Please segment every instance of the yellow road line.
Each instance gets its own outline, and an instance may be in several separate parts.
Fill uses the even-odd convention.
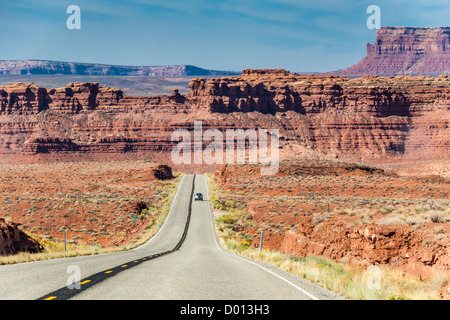
[[[127,265],[123,265],[120,267],[127,267]]]
[[[86,280],[80,283],[81,284],[85,284],[91,282],[91,280]]]
[[[105,272],[106,274],[111,273],[114,271],[110,270]]]
[[[50,296],[50,297],[43,299],[46,300],[52,300],[56,298],[56,296]]]

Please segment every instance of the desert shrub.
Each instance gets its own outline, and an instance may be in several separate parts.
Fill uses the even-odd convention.
[[[409,217],[406,219],[406,223],[408,223],[408,224],[413,226],[417,226],[421,225],[424,221],[424,219],[419,217]]]
[[[429,199],[426,204],[425,206],[430,210],[443,211],[446,209],[446,205],[440,201],[435,199]]]
[[[377,223],[379,225],[392,225],[399,224],[403,223],[403,221],[400,217],[396,216],[390,216],[379,220]]]
[[[231,200],[228,200],[225,202],[225,206],[228,208],[235,208],[237,207],[237,203]]]
[[[381,213],[386,214],[391,213],[394,209],[393,207],[389,206],[384,206],[380,208]]]
[[[323,214],[317,213],[319,214],[315,214],[312,220],[313,224],[316,225],[317,225],[331,218],[331,214],[327,213],[321,213]]]
[[[232,224],[237,221],[236,220],[231,214],[225,214],[220,217],[220,222],[227,224]]]
[[[428,218],[434,223],[444,223],[445,221],[445,213],[441,211],[433,210],[428,213]]]
[[[223,201],[219,199],[214,195],[216,194],[212,194],[210,199],[213,209],[221,210],[225,210],[225,207]]]

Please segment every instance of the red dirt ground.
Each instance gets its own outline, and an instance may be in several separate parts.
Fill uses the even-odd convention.
[[[278,174],[271,176],[261,176],[258,165],[226,166],[215,173],[220,190],[216,196],[221,202],[232,201],[250,214],[252,223],[239,227],[253,237],[252,245],[258,246],[260,230],[264,230],[264,248],[302,256],[313,254],[326,256],[336,260],[367,267],[372,264],[389,264],[424,279],[443,272],[450,274],[450,181],[438,176],[402,176],[391,171],[348,163],[315,160],[309,161],[281,162]]]
[[[98,244],[104,247],[123,244],[142,232],[152,219],[138,219],[134,226],[132,205],[138,201],[143,201],[156,207],[160,205],[169,190],[165,183],[156,179],[154,175],[155,164],[142,161],[124,161],[120,162],[98,162],[82,163],[56,163],[25,165],[0,165],[0,216],[21,224],[21,228],[43,239],[54,240],[62,240],[64,236],[63,227],[67,228],[67,241],[88,244]]]

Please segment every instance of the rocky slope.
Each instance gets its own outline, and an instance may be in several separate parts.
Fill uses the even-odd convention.
[[[37,74],[41,75],[46,74],[50,75],[54,74],[73,75],[110,76],[153,76],[164,77],[169,76],[173,77],[190,76],[206,76],[233,75],[237,74],[237,72],[209,70],[189,65],[155,66],[121,66],[100,64],[39,60],[5,60],[0,62],[0,74],[14,74],[18,75],[31,74]]]
[[[383,27],[377,31],[375,44],[367,44],[367,55],[358,63],[348,68],[331,73],[329,74],[352,76],[377,75],[433,75],[450,74],[450,28],[423,28],[401,27]]]
[[[35,253],[40,252],[44,249],[37,241],[30,237],[19,228],[19,224],[11,222],[7,223],[4,218],[0,218],[0,256],[2,256],[19,253],[20,252],[28,252]]]
[[[171,140],[172,133],[178,128],[192,131],[194,121],[202,121],[203,129],[215,128],[223,131],[232,128],[253,129],[262,128],[280,130],[280,156],[301,156],[312,151],[337,157],[349,156],[370,159],[402,156],[412,158],[440,158],[449,156],[450,81],[449,77],[365,77],[352,79],[332,76],[304,76],[290,73],[284,70],[244,70],[242,76],[207,79],[199,77],[191,81],[188,95],[182,95],[175,89],[171,95],[151,97],[139,97],[127,96],[119,89],[92,83],[72,83],[63,88],[47,89],[31,84],[13,84],[0,87],[0,162],[32,162],[44,160],[85,160],[146,159],[170,165],[170,152],[177,143]]]

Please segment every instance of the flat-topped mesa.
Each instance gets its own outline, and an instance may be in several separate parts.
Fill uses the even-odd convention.
[[[209,70],[190,65],[147,66],[132,66],[110,65],[90,63],[84,63],[57,61],[41,60],[0,60],[0,74],[15,74],[19,75],[40,74],[38,75],[47,74],[51,75],[58,74],[70,75],[107,76],[138,76],[169,77],[205,76],[235,75],[239,73],[232,71]]]
[[[450,54],[450,27],[432,28],[391,27],[382,27],[377,31],[375,44],[367,44],[367,56],[381,56],[389,54],[406,55],[411,53],[415,55],[434,54]]]
[[[376,34],[376,39],[374,44],[367,44],[367,55],[360,61],[351,67],[333,72],[327,74],[345,75],[350,76],[377,75],[431,75],[435,76],[443,74],[450,74],[450,27],[432,28],[392,27],[381,27]]]

